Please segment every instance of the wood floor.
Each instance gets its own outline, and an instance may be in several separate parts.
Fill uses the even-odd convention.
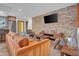
[[[5,43],[0,43],[0,56],[9,56],[6,45]]]

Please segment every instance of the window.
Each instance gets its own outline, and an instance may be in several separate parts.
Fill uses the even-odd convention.
[[[6,17],[0,16],[0,29],[7,27],[6,26],[7,21],[6,23]]]

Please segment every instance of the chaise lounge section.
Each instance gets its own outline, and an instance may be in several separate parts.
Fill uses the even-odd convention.
[[[28,39],[19,35],[17,37],[16,33],[12,32],[11,32],[7,34],[6,35],[6,42],[9,53],[11,56],[48,56],[50,53],[50,46],[51,48],[50,44],[50,40],[48,39],[44,39],[40,41],[31,40],[29,39],[27,40]],[[25,46],[21,47],[18,43],[21,39],[26,39],[26,44],[27,43]],[[24,42],[25,44],[25,41]]]

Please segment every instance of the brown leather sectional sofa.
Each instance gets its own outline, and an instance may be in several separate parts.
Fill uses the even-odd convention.
[[[27,38],[23,37],[19,35],[16,35],[16,33],[10,32],[7,34],[6,35],[6,42],[8,50],[10,55],[15,56],[48,56],[50,53],[50,40],[48,39],[44,39],[38,42],[38,41],[28,39],[28,41]],[[28,44],[23,44],[25,46],[22,46],[22,44],[23,42]],[[27,39],[24,41],[21,39]],[[21,42],[21,47],[20,45],[19,41],[20,42]],[[22,42],[20,41],[22,40]]]

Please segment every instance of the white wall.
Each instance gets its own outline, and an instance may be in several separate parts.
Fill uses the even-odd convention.
[[[9,7],[3,4],[0,4],[0,16],[7,16],[10,11],[11,11],[11,7]]]
[[[0,10],[0,16],[7,16],[9,14],[5,11]]]

